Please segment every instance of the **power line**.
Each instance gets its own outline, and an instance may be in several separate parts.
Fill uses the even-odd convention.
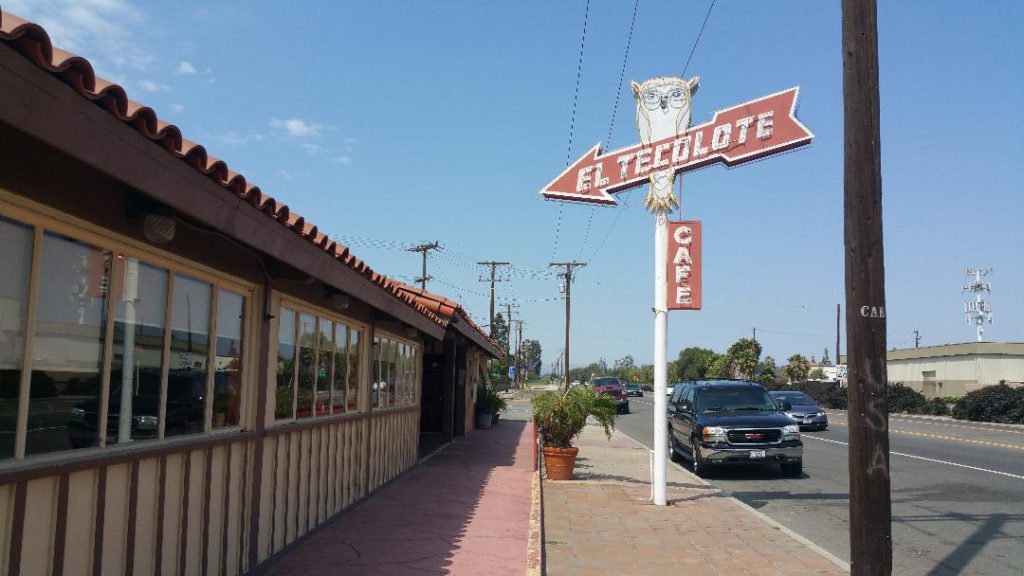
[[[585,10],[578,61],[576,80],[571,112],[569,136],[568,140],[566,160],[566,166],[570,166],[574,133],[575,119],[579,96],[583,62],[587,28],[589,13],[590,0],[587,0]],[[552,255],[553,259],[557,253],[562,219],[563,204],[559,203],[555,234],[555,240],[553,244]]]
[[[623,85],[628,61],[638,8],[639,0],[634,0],[631,20],[627,37],[622,64],[620,71],[620,76],[617,88],[607,135],[605,142],[606,149],[611,149],[611,144],[613,131],[617,117],[617,113],[621,99]],[[592,227],[596,207],[591,207],[589,213],[585,231],[579,252],[578,251],[577,258],[581,258],[586,247]],[[618,210],[622,210],[625,207],[620,205]],[[606,238],[602,240],[602,244]]]
[[[698,44],[702,37],[705,28],[708,22],[716,0],[712,0],[710,4],[696,39],[689,55],[683,69],[681,76],[684,77],[694,54]]]

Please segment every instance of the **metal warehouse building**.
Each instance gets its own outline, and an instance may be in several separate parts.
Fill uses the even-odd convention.
[[[961,396],[973,390],[1005,380],[1009,385],[1024,385],[1024,343],[972,342],[915,348],[890,350],[887,354],[888,381],[900,382],[930,397]]]

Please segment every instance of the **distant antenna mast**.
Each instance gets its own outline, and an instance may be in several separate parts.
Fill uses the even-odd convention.
[[[963,285],[963,292],[972,292],[975,296],[974,300],[965,302],[965,313],[967,325],[976,324],[977,340],[980,343],[983,339],[983,326],[986,319],[990,325],[993,320],[990,302],[982,297],[983,293],[991,293],[991,283],[981,281],[983,277],[993,273],[993,268],[977,269],[967,268],[966,273],[969,277],[973,277],[973,282]]]

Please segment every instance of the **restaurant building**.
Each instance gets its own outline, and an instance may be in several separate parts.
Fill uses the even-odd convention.
[[[438,444],[471,431],[474,394],[486,360],[502,354],[459,304],[380,275],[313,224],[255,186],[146,107],[130,100],[120,86],[96,77],[88,60],[55,48],[42,28],[0,11],[0,263],[0,483],[0,574],[242,574],[415,465],[426,437]]]

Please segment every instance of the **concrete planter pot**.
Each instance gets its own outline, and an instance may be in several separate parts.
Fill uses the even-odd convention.
[[[571,480],[578,451],[577,447],[563,448],[549,447],[545,446],[543,449],[546,478],[552,480]]]
[[[488,412],[482,412],[478,411],[476,414],[476,427],[479,429],[491,429],[494,421],[494,415]]]

